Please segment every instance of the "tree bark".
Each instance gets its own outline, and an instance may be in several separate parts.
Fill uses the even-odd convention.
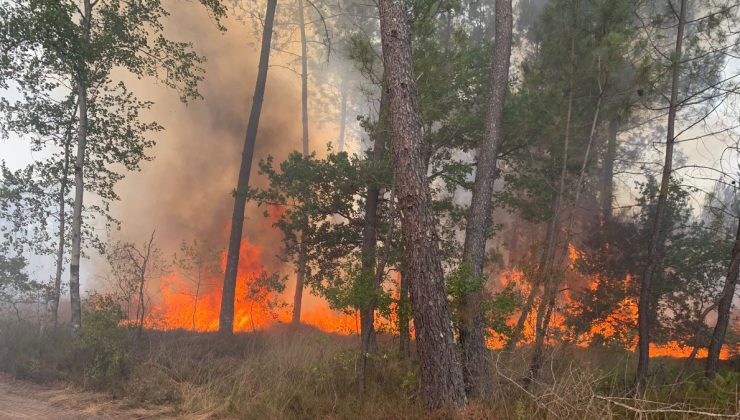
[[[454,342],[438,246],[438,239],[432,205],[432,199],[422,155],[422,126],[419,103],[412,61],[410,31],[406,6],[404,0],[381,0],[379,4],[382,48],[389,101],[390,120],[393,138],[392,144],[395,184],[401,216],[405,258],[413,308],[418,352],[421,369],[421,396],[427,407],[433,409],[445,406],[462,406],[466,400],[462,372]]]
[[[234,306],[236,283],[246,202],[246,195],[249,183],[252,162],[266,84],[269,61],[270,46],[277,0],[268,0],[265,17],[257,79],[245,139],[237,185],[234,195],[235,202],[233,212],[222,296],[219,324],[219,332],[229,334],[233,333]]]
[[[705,371],[706,376],[711,379],[715,379],[718,369],[718,365],[721,348],[724,343],[730,319],[732,303],[737,285],[740,268],[740,223],[739,221],[734,245],[732,251],[732,256],[723,289],[719,299],[717,321],[710,342]]]
[[[552,276],[562,205],[563,196],[565,192],[569,146],[571,134],[572,111],[573,105],[575,49],[575,39],[571,38],[570,54],[571,58],[571,69],[569,79],[567,106],[560,177],[558,189],[555,193],[553,200],[553,215],[549,225],[546,240],[544,258],[540,267],[539,274],[544,287],[542,297],[538,308],[535,329],[535,340],[533,354],[530,366],[528,381],[534,380],[538,374],[542,362],[544,341],[546,337],[547,325],[552,308],[551,302],[556,295],[558,282]]]
[[[659,251],[664,218],[672,169],[673,152],[675,139],[675,122],[678,105],[678,89],[682,51],[683,37],[687,4],[687,0],[681,0],[675,50],[672,61],[672,82],[668,116],[665,161],[663,170],[654,223],[649,241],[646,266],[642,276],[638,308],[638,362],[635,385],[636,392],[640,393],[645,389],[649,365],[650,321],[650,304],[652,293],[652,281],[660,259]]]
[[[368,188],[366,195],[361,251],[361,267],[364,279],[369,280],[375,276],[376,262],[378,211],[378,205],[380,194],[380,187],[371,184]],[[383,88],[381,94],[380,107],[377,124],[374,134],[374,142],[372,156],[374,162],[382,161],[384,156],[387,131],[386,124],[388,103],[387,94]],[[377,347],[375,342],[374,319],[374,306],[368,300],[366,306],[360,308],[361,334],[363,342],[368,341],[368,348],[363,348],[364,353]],[[374,287],[370,287],[369,294],[378,293]]]
[[[294,293],[294,299],[292,317],[291,323],[295,325],[300,324],[301,313],[302,309],[302,300],[307,263],[306,258],[307,251],[306,246],[302,240],[303,238],[301,234],[301,242],[299,245],[297,268],[296,285]]]
[[[302,150],[304,158],[309,156],[308,110],[308,89],[307,44],[305,27],[304,6],[303,0],[298,0],[297,4],[301,47],[301,63],[302,67],[301,80],[301,89],[302,93],[301,100],[302,124]],[[301,313],[303,292],[307,266],[307,249],[302,240],[299,249],[298,262],[295,293],[294,298],[292,324],[299,324]],[[303,234],[300,239],[303,240]]]
[[[502,115],[507,91],[511,49],[512,27],[512,0],[496,0],[495,5],[495,34],[494,57],[491,65],[490,76],[491,87],[485,123],[485,134],[478,151],[477,166],[470,208],[468,213],[463,252],[463,263],[469,266],[471,277],[468,281],[477,282],[483,274],[487,236],[490,224],[493,191],[498,150],[503,140]],[[470,398],[486,397],[492,390],[492,379],[489,373],[488,351],[485,341],[485,315],[482,307],[484,283],[479,288],[471,287],[464,297],[460,322],[460,339],[463,350],[463,370],[467,393]]]
[[[79,106],[76,100],[74,108],[72,112],[72,117],[69,122],[65,133],[65,137],[62,174],[60,180],[60,189],[58,199],[58,216],[59,220],[58,233],[58,240],[55,263],[56,267],[55,269],[54,286],[51,304],[51,312],[53,329],[56,330],[58,325],[58,311],[61,294],[61,283],[63,272],[65,242],[66,214],[66,198],[68,187],[68,178],[71,155],[71,145],[73,137],[73,122],[72,120],[77,113]]]
[[[77,76],[77,83],[79,115],[79,123],[77,141],[77,149],[74,172],[75,190],[72,225],[72,244],[70,264],[70,283],[71,325],[75,334],[81,326],[80,272],[82,214],[84,186],[83,170],[85,165],[85,161],[88,121],[87,117],[88,105],[87,83],[88,75],[86,70],[80,69]],[[89,40],[92,14],[92,6],[90,0],[83,0],[84,15],[82,23],[83,29],[83,37],[85,41]]]

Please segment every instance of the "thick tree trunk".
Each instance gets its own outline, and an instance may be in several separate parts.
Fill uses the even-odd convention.
[[[705,371],[707,377],[712,379],[716,376],[718,369],[718,364],[721,348],[724,343],[730,319],[732,303],[737,285],[740,268],[740,223],[739,221],[734,245],[732,251],[732,256],[722,293],[719,299],[717,321],[711,338]]]
[[[303,0],[298,0],[298,18],[301,46],[301,61],[302,69],[301,78],[302,94],[301,101],[302,123],[302,150],[304,158],[309,156],[308,110],[308,69],[307,44],[305,27],[304,8]],[[292,324],[299,324],[301,313],[303,292],[307,266],[307,250],[306,246],[303,242],[303,235],[301,235],[301,243],[299,247],[298,263],[294,298]]]
[[[267,5],[263,31],[258,73],[245,139],[237,185],[234,195],[235,202],[232,217],[230,237],[229,241],[220,312],[219,327],[219,333],[233,334],[233,325],[236,281],[244,220],[244,215],[246,204],[246,195],[248,187],[254,150],[264,95],[267,77],[271,39],[277,0],[267,0]]]
[[[654,223],[648,245],[646,266],[642,276],[638,308],[638,362],[635,385],[636,392],[640,393],[645,389],[650,359],[649,352],[651,321],[650,310],[652,294],[652,281],[661,259],[658,250],[663,247],[659,244],[662,237],[663,221],[668,198],[668,193],[672,169],[673,153],[675,138],[675,122],[678,104],[678,90],[685,18],[687,6],[687,0],[681,0],[680,12],[675,47],[672,63],[672,82],[668,116],[665,161],[663,170]]]
[[[405,258],[413,308],[417,346],[421,369],[421,396],[427,407],[432,409],[447,406],[461,406],[466,401],[462,371],[455,346],[438,247],[438,239],[432,205],[432,199],[422,155],[422,125],[415,78],[412,61],[410,31],[406,6],[404,0],[380,0],[379,5],[383,59],[388,92],[390,117],[393,139],[392,145],[395,174],[395,184],[401,216]]]
[[[501,126],[505,98],[507,91],[510,60],[512,31],[512,0],[497,0],[495,4],[495,34],[494,57],[491,66],[490,77],[491,87],[485,123],[485,135],[478,151],[476,173],[470,208],[468,213],[463,254],[463,263],[468,265],[472,278],[468,280],[476,283],[483,274],[486,244],[490,221],[497,154],[503,138],[503,130]],[[492,379],[489,373],[489,362],[485,339],[485,315],[482,307],[484,284],[477,290],[473,287],[464,297],[463,308],[460,321],[460,339],[463,349],[463,370],[468,396],[472,398],[486,397],[492,389]]]

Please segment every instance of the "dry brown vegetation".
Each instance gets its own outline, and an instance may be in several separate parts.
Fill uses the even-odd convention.
[[[494,397],[490,402],[469,404],[463,411],[426,412],[418,396],[419,379],[417,360],[398,357],[396,337],[380,336],[380,353],[371,357],[365,393],[360,395],[356,377],[357,337],[329,334],[307,327],[278,326],[266,331],[229,337],[180,331],[162,332],[146,331],[139,340],[130,331],[118,328],[92,339],[90,334],[99,334],[95,324],[90,324],[76,342],[64,330],[57,334],[43,333],[30,324],[6,321],[0,329],[0,368],[15,378],[56,383],[106,392],[121,404],[146,407],[163,407],[165,417],[175,415],[190,418],[354,418],[362,411],[364,418],[481,418],[523,419],[538,418],[636,418],[685,419],[701,417],[733,418],[740,410],[738,384],[738,360],[727,362],[719,381],[704,381],[698,362],[695,375],[689,370],[681,383],[674,383],[683,366],[683,360],[658,358],[649,393],[637,399],[627,397],[635,356],[622,350],[601,349],[577,349],[563,345],[550,350],[540,380],[528,388],[524,383],[529,349],[519,349],[513,354],[493,353],[491,369],[496,387]]]

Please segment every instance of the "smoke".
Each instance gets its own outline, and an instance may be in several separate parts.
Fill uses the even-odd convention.
[[[114,208],[114,216],[122,221],[122,229],[115,237],[139,243],[156,229],[156,242],[167,254],[176,251],[183,240],[206,240],[222,248],[226,246],[233,203],[232,192],[235,188],[258,65],[258,50],[261,27],[257,21],[248,18],[243,21],[231,19],[226,22],[228,30],[222,34],[197,2],[174,1],[170,3],[172,13],[166,35],[174,39],[192,41],[197,52],[207,58],[205,78],[200,86],[203,99],[186,105],[180,103],[176,93],[148,80],[130,81],[138,95],[155,103],[149,117],[163,125],[165,129],[156,135],[157,145],[151,152],[155,159],[144,164],[141,172],[129,175],[117,189],[121,198]],[[291,152],[301,148],[300,76],[282,66],[288,66],[288,59],[273,49],[250,181],[251,186],[266,186],[265,180],[257,174],[257,162],[271,154],[279,163]],[[244,237],[249,243],[263,248],[263,264],[273,271],[281,268],[284,275],[291,271],[276,257],[282,252],[281,235],[263,215],[263,209],[249,203],[246,214]],[[340,105],[323,109],[323,114],[311,112],[310,149],[322,155],[329,141],[336,143],[337,125],[326,122]],[[275,28],[283,37],[290,36],[289,28]]]

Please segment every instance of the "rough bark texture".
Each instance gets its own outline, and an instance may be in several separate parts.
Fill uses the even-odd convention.
[[[309,153],[308,110],[308,69],[307,44],[305,27],[304,6],[303,0],[298,0],[297,4],[298,12],[298,19],[301,47],[301,63],[302,67],[301,78],[302,95],[301,100],[302,124],[302,152],[304,157],[308,157]],[[302,242],[299,247],[298,263],[294,298],[292,324],[300,324],[303,292],[307,266],[306,247]]]
[[[476,173],[470,208],[468,213],[463,254],[463,262],[469,266],[471,277],[470,281],[477,282],[483,273],[487,235],[490,223],[492,200],[497,154],[503,138],[503,131],[501,125],[505,98],[507,91],[511,49],[512,27],[512,9],[511,0],[497,0],[495,4],[495,37],[494,54],[490,74],[491,87],[485,123],[485,135],[478,150]],[[492,379],[489,373],[488,350],[485,343],[485,315],[482,308],[483,290],[482,284],[480,288],[473,287],[464,297],[463,308],[460,321],[460,339],[463,349],[463,370],[468,396],[472,398],[486,397],[492,389]]]
[[[264,24],[258,74],[246,134],[239,174],[235,194],[235,202],[232,217],[231,227],[220,312],[219,329],[221,333],[233,334],[234,303],[236,283],[246,202],[246,191],[248,187],[255,144],[266,84],[273,24],[277,0],[268,0]]]
[[[635,389],[638,393],[644,390],[646,384],[650,358],[649,354],[651,310],[652,281],[660,261],[659,249],[663,247],[659,243],[662,237],[663,221],[667,204],[671,172],[672,172],[673,153],[675,138],[675,123],[678,100],[678,89],[681,59],[687,0],[681,0],[680,10],[675,48],[672,63],[672,82],[668,115],[665,159],[656,209],[655,217],[648,245],[646,266],[642,276],[638,308],[638,363],[636,375]]]
[[[390,119],[393,138],[392,147],[395,172],[395,186],[401,218],[406,268],[413,308],[417,347],[421,370],[421,396],[427,407],[433,409],[445,406],[462,406],[466,400],[461,368],[455,346],[438,247],[438,239],[432,207],[432,201],[422,154],[422,138],[420,110],[411,55],[410,30],[404,0],[380,0],[379,5],[383,57],[389,100]]]
[[[85,164],[88,120],[87,115],[88,108],[87,85],[87,73],[81,69],[77,76],[77,83],[79,115],[79,120],[76,157],[74,171],[75,194],[73,207],[71,256],[70,261],[70,281],[71,325],[74,333],[81,327],[80,277],[81,241],[82,215],[84,185],[83,169]],[[85,40],[89,39],[91,25],[92,7],[90,0],[83,0],[84,11],[83,26],[83,36]]]
[[[740,222],[739,222],[734,245],[732,251],[732,256],[722,293],[718,302],[718,310],[717,321],[711,338],[705,371],[707,377],[712,379],[717,375],[719,357],[721,348],[724,343],[731,315],[731,308],[738,280],[738,276],[740,269]]]

